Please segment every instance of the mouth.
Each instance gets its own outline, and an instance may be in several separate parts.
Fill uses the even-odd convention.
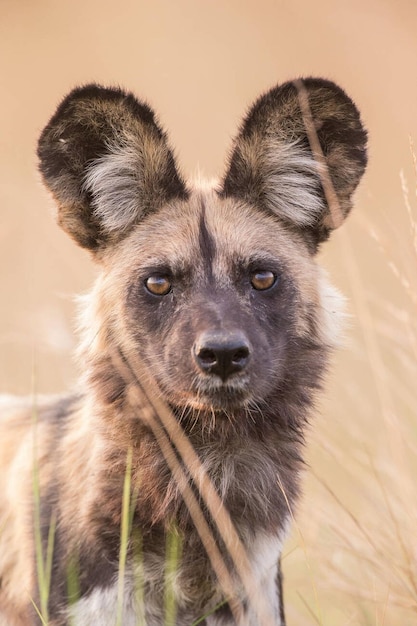
[[[253,381],[249,374],[237,374],[224,381],[218,376],[199,374],[195,374],[189,377],[188,385],[181,379],[177,385],[173,378],[166,378],[162,375],[157,381],[163,395],[168,399],[170,405],[179,409],[190,409],[207,413],[228,413],[244,409],[249,406],[254,397],[253,390]]]
[[[248,377],[241,377],[225,382],[210,377],[196,380],[190,391],[187,398],[187,404],[193,408],[199,410],[210,410],[216,412],[220,412],[234,410],[242,408],[247,404],[251,396]]]

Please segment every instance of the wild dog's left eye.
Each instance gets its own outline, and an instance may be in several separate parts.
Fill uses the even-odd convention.
[[[269,289],[276,283],[277,277],[272,271],[268,271],[258,271],[254,272],[251,276],[251,284],[254,289],[259,290],[265,290]]]
[[[151,294],[156,295],[162,296],[168,294],[171,290],[172,286],[170,280],[166,276],[158,275],[154,275],[149,277],[145,280],[145,287]]]

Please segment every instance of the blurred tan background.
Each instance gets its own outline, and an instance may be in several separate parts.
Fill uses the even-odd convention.
[[[336,233],[320,257],[338,287],[349,297],[351,318],[344,348],[336,355],[326,397],[309,436],[305,495],[284,561],[289,625],[417,624],[417,496],[415,491],[417,432],[416,420],[417,352],[417,229],[416,172],[409,138],[417,143],[417,3],[413,0],[229,0],[219,1],[61,0],[0,0],[0,391],[20,393],[58,391],[76,383],[76,370],[70,355],[74,347],[75,294],[87,290],[96,272],[91,262],[55,225],[51,201],[39,183],[35,154],[37,137],[62,97],[76,85],[91,81],[127,87],[156,108],[186,175],[220,176],[229,145],[245,110],[262,91],[295,76],[317,75],[336,80],[357,103],[370,134],[370,165],[357,196],[357,206],[346,227]]]

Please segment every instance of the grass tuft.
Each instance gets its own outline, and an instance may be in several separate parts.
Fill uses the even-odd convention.
[[[48,612],[48,604],[52,570],[52,565],[54,544],[56,525],[56,519],[54,514],[52,514],[49,526],[46,550],[46,555],[44,552],[42,534],[41,511],[40,478],[38,456],[38,443],[37,439],[38,429],[38,416],[36,400],[36,396],[33,392],[32,414],[33,450],[32,448],[33,460],[32,484],[33,496],[33,514],[35,549],[40,607],[37,607],[33,599],[32,602],[43,624],[47,626],[49,621]]]
[[[417,498],[416,494],[417,452],[417,201],[403,173],[399,183],[404,199],[394,218],[380,215],[378,222],[365,219],[359,210],[353,214],[348,226],[339,235],[338,252],[347,294],[353,309],[350,347],[338,356],[337,386],[324,402],[323,419],[319,419],[309,447],[311,465],[297,523],[302,533],[302,539],[294,535],[292,544],[295,548],[284,561],[287,578],[287,611],[294,626],[316,624],[314,593],[311,589],[310,568],[314,569],[323,617],[323,626],[399,626],[417,624]],[[367,246],[367,263],[359,267],[355,254],[355,245]],[[414,168],[417,161],[413,151]]]

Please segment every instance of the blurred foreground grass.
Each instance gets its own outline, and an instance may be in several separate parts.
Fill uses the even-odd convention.
[[[337,234],[340,268],[347,287],[351,318],[347,334],[347,347],[336,357],[328,394],[308,438],[309,467],[305,475],[304,494],[291,540],[287,546],[284,564],[287,617],[290,626],[318,625],[323,626],[411,626],[417,623],[417,273],[417,197],[415,183],[412,189],[402,174],[399,178],[399,203],[394,218],[381,215],[377,223],[367,221],[359,209],[352,214],[350,228]],[[356,242],[367,250],[366,267],[359,265],[355,257]],[[374,272],[386,282],[384,289],[374,286]]]

